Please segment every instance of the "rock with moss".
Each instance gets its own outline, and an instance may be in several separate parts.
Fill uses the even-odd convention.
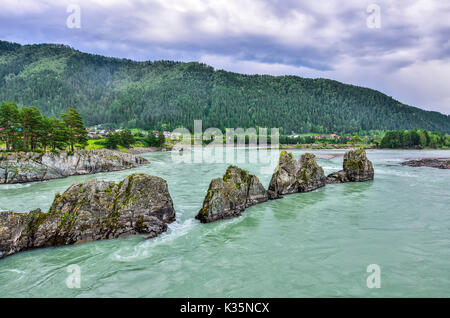
[[[358,182],[372,180],[374,179],[374,170],[371,161],[367,158],[365,150],[363,148],[351,150],[346,152],[344,156],[343,166],[343,170],[336,172],[332,173],[327,176],[327,184],[350,182]]]
[[[222,178],[213,179],[210,184],[207,194],[204,200],[202,208],[195,218],[203,223],[207,223],[222,219],[240,216],[243,211],[248,207],[268,200],[268,195],[266,190],[256,176],[250,174],[246,171],[234,166],[229,166]]]
[[[309,153],[303,154],[298,161],[294,158],[293,154],[285,151],[282,151],[280,155],[279,164],[275,169],[270,182],[268,191],[271,199],[276,199],[281,197],[286,194],[311,191],[324,186],[326,179],[324,173],[323,168],[318,165],[315,159],[315,155]]]
[[[74,184],[61,195],[57,194],[52,205],[47,213],[37,210],[28,213],[0,212],[0,257],[9,255],[24,250],[43,247],[67,245],[84,242],[123,237],[135,234],[144,234],[146,238],[154,237],[167,230],[167,224],[175,221],[175,213],[172,200],[165,180],[158,177],[142,174],[132,174],[119,183],[93,180],[85,183]]]
[[[27,153],[23,152],[15,153],[8,153],[2,156],[2,160],[0,160],[0,183],[9,183],[7,184],[41,181],[66,177],[76,175],[82,175],[103,172],[115,171],[133,168],[149,163],[146,159],[132,154],[108,150],[79,150],[72,154],[67,152],[55,153],[51,152],[39,153]]]

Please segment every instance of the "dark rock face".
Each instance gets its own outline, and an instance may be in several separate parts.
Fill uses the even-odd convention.
[[[351,181],[347,178],[347,176],[344,170],[340,170],[342,171],[335,172],[328,175],[326,179],[326,183],[329,184],[334,184],[347,182]]]
[[[86,183],[74,184],[61,195],[57,194],[48,213],[37,210],[28,213],[0,212],[0,258],[24,250],[52,246],[68,245],[82,242],[123,237],[135,234],[146,234],[147,239],[153,237],[167,230],[167,224],[175,220],[175,213],[172,200],[165,180],[158,177],[141,174],[132,174],[119,183],[92,180]]]
[[[4,155],[0,157],[0,183],[7,183],[9,184],[42,181],[76,175],[93,174],[93,173],[115,171],[133,168],[149,162],[146,159],[132,154],[119,152],[105,149],[106,150],[80,150],[71,155],[65,152],[57,154],[51,152],[47,152],[43,154],[35,153],[12,153]]]
[[[450,169],[450,158],[422,158],[424,159],[410,160],[401,163],[401,165],[405,166],[418,167],[422,167],[422,166],[435,168],[444,169]]]
[[[336,172],[332,173],[327,176],[327,183],[329,184],[349,182],[359,182],[364,181],[373,180],[374,176],[374,170],[371,161],[367,159],[366,153],[364,149],[360,148],[361,149],[351,150],[345,153],[344,157],[343,166],[343,170]]]
[[[195,218],[204,223],[209,223],[220,219],[224,219],[239,216],[247,208],[258,203],[267,201],[268,197],[267,192],[257,177],[235,166],[229,166],[223,178],[216,178],[211,181],[207,194],[204,200],[202,208]]]
[[[311,191],[324,186],[326,180],[323,169],[319,166],[315,160],[315,155],[308,153],[302,155],[299,161],[296,161],[292,153],[282,151],[280,155],[279,163],[274,172],[271,179],[268,190],[270,198],[273,199],[281,198],[285,194]]]

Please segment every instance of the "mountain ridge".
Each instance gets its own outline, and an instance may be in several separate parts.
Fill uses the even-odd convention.
[[[434,111],[428,111],[404,104],[376,90],[322,78],[313,79],[290,75],[279,76],[267,75],[250,75],[218,70],[206,64],[195,62],[155,61],[137,61],[82,52],[63,44],[38,44],[24,45],[0,40],[0,101],[14,101],[19,104],[37,106],[45,115],[54,116],[69,107],[77,108],[83,116],[87,125],[106,123],[123,126],[169,130],[182,126],[192,129],[194,119],[203,119],[203,128],[216,127],[223,129],[230,127],[280,127],[284,133],[299,132],[350,132],[375,129],[413,129],[417,128],[446,133],[450,132],[450,116]]]

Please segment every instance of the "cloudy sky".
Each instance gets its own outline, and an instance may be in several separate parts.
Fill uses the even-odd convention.
[[[409,105],[450,114],[450,0],[302,0],[68,0],[0,0],[0,39],[26,44],[37,43],[63,43],[82,51],[137,60],[158,60],[201,61],[216,68],[242,73],[279,75],[290,74],[313,78],[322,77],[377,89]],[[77,19],[77,11],[71,4],[79,5],[81,20]]]

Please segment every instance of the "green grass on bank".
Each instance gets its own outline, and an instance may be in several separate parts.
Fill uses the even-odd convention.
[[[107,139],[104,138],[100,139],[92,139],[88,140],[87,145],[84,149],[91,150],[107,149],[105,145],[106,140]],[[132,145],[131,144],[131,148],[140,148],[147,147],[143,142],[139,141],[138,141]],[[116,150],[118,150],[124,152],[131,152],[131,150],[125,147],[118,145]]]
[[[94,150],[107,148],[104,145],[105,139],[90,139],[89,141],[88,139],[87,145],[85,149],[90,150]]]

